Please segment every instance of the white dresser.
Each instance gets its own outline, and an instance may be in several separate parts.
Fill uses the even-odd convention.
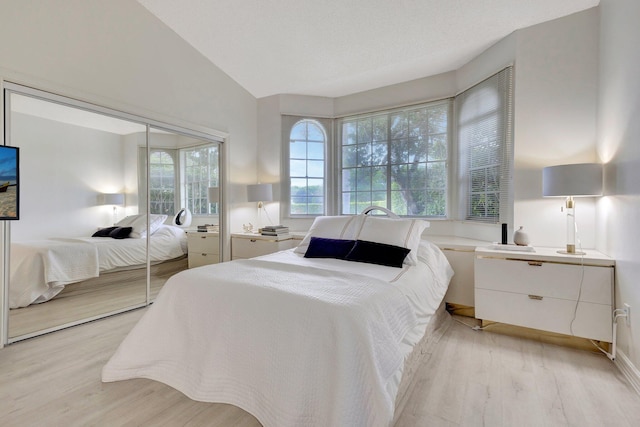
[[[292,235],[280,236],[264,236],[259,234],[249,233],[231,233],[231,251],[232,259],[242,259],[251,258],[276,252],[292,248],[299,244],[299,240],[295,240]]]
[[[188,231],[187,234],[188,256],[188,267],[191,268],[198,267],[204,265],[219,263],[220,261],[220,249],[219,232],[206,232]]]
[[[502,251],[485,248],[476,248],[474,272],[475,280],[475,312],[476,318],[607,342],[612,342],[612,314],[614,303],[614,260],[596,251],[587,251],[585,256],[560,254],[555,248],[535,248],[535,252]]]

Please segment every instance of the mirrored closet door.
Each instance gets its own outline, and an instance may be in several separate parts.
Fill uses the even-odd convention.
[[[14,341],[149,304],[170,276],[188,267],[187,232],[199,223],[218,225],[218,204],[209,200],[210,188],[220,186],[220,141],[190,135],[167,127],[152,125],[143,119],[114,113],[75,102],[66,103],[63,98],[9,84],[5,94],[5,144],[20,148],[19,194],[20,198],[20,220],[11,221],[8,234],[9,250],[8,316],[8,342]]]
[[[167,217],[166,223],[174,226],[165,233],[175,232],[177,227],[184,230],[182,243],[187,253],[189,248],[196,253],[189,254],[192,265],[194,257],[206,257],[208,263],[220,262],[221,253],[219,235],[219,197],[212,197],[213,194],[219,195],[220,172],[220,143],[151,126],[149,130],[149,156],[139,155],[140,159],[148,159],[149,164],[140,167],[149,169],[149,211],[153,216]],[[157,232],[152,235],[149,248],[151,261],[150,274],[150,297],[154,299],[167,278],[177,271],[188,267],[189,259],[181,259],[174,262],[161,262],[167,250],[165,243],[168,237]],[[186,232],[198,233],[196,223],[202,227],[207,227],[206,239],[187,238]],[[141,175],[139,186],[142,192],[147,192],[146,182]],[[147,211],[147,205],[143,202],[140,209]],[[202,232],[198,237],[205,236]]]

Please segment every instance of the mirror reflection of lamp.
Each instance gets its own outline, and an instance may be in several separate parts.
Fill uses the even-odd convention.
[[[576,251],[576,233],[575,204],[574,197],[588,197],[601,196],[603,193],[603,169],[601,164],[591,163],[585,163],[581,164],[573,164],[545,167],[543,170],[543,197],[566,197],[567,231],[567,240],[566,251],[557,251],[561,253],[580,255],[584,255],[584,252]]]
[[[98,204],[103,205],[113,205],[113,225],[117,224],[117,206],[123,206],[125,201],[125,195],[121,193],[104,193],[99,196]]]
[[[257,206],[258,210],[257,232],[260,232],[261,225],[261,213],[263,209],[269,220],[268,214],[264,206],[264,202],[268,202],[273,200],[273,188],[272,184],[254,184],[247,186],[247,190],[248,202],[258,202]]]
[[[220,192],[219,187],[208,187],[208,193],[207,191],[208,198],[208,202],[211,204],[218,204],[220,200]],[[218,212],[217,208],[215,212]]]

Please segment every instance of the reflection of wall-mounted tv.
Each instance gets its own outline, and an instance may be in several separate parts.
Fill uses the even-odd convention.
[[[19,147],[5,146],[0,145],[0,220],[19,220]]]

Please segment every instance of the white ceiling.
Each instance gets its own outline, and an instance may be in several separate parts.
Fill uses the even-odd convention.
[[[571,14],[598,5],[598,0],[288,0],[137,0],[145,7],[243,87],[257,98],[283,93],[337,97],[457,69],[499,40],[515,30]]]

